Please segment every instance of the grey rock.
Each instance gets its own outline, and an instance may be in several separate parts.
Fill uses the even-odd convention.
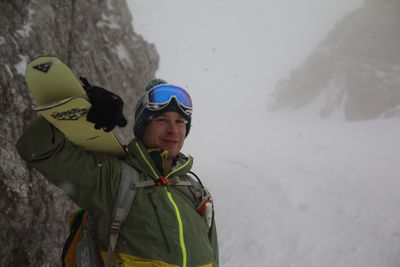
[[[34,103],[28,91],[24,78],[25,65],[28,61],[40,55],[49,55],[56,56],[70,67],[77,76],[84,76],[94,84],[114,91],[124,99],[126,114],[130,123],[121,133],[127,139],[132,136],[132,127],[134,103],[143,90],[148,81],[153,78],[159,62],[159,58],[154,45],[147,43],[141,36],[134,33],[132,26],[132,18],[125,0],[74,0],[70,1],[30,0],[0,0],[0,35],[0,121],[1,134],[0,143],[0,226],[0,266],[61,266],[59,259],[63,243],[67,235],[66,217],[75,207],[58,188],[50,184],[37,172],[28,167],[18,156],[15,149],[15,143],[25,127],[36,115],[32,110]]]
[[[367,0],[361,8],[347,15],[336,24],[334,28],[302,65],[292,71],[288,77],[278,83],[273,94],[269,109],[274,110],[286,108],[299,109],[309,104],[318,97],[321,99],[319,112],[322,117],[328,117],[332,112],[343,109],[346,120],[366,120],[384,117],[400,117],[400,55],[399,51],[400,35],[400,2],[396,0]]]

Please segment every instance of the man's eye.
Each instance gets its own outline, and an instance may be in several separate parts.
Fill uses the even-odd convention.
[[[168,121],[166,119],[158,118],[160,119],[156,119],[156,122],[162,123],[166,123]]]
[[[177,120],[176,123],[179,124],[185,124],[188,122],[185,120]]]

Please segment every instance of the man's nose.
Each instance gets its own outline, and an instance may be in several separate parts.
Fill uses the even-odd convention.
[[[172,121],[168,121],[167,126],[167,131],[171,133],[176,133],[178,129],[178,126],[176,122]]]

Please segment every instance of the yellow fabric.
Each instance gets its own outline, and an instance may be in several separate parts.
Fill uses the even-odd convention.
[[[160,155],[162,159],[162,166],[165,171],[166,168],[166,164],[168,157],[169,153],[168,150],[163,150],[160,154]],[[149,153],[154,152],[158,152],[162,151],[158,148],[150,148],[152,149],[147,149],[148,154]]]
[[[72,267],[76,265],[77,256],[76,255],[76,249],[79,242],[82,238],[82,234],[84,226],[86,225],[89,213],[85,212],[81,220],[81,224],[76,232],[75,236],[74,236],[72,241],[70,244],[65,256],[63,260],[65,266],[68,267]],[[67,220],[70,228],[72,227],[72,224],[74,219],[78,214],[78,212],[76,212],[68,216]]]
[[[119,261],[120,267],[180,267],[177,265],[171,264],[161,261],[154,260],[150,259],[146,259],[129,255],[130,254],[117,253],[117,260]],[[105,260],[107,255],[107,252],[103,251],[101,253],[103,260]]]
[[[163,169],[165,170],[167,169],[167,165],[166,165],[169,153],[168,150],[164,150],[160,155],[162,159],[162,161]]]
[[[171,264],[161,261],[146,259],[142,258],[133,256],[128,254],[118,253],[117,256],[119,262],[121,267],[181,267],[178,265]],[[104,261],[107,255],[107,252],[103,251],[102,250],[101,254]],[[213,267],[213,264],[206,264],[208,265],[197,266],[200,267]]]

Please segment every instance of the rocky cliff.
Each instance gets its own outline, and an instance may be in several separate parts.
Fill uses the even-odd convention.
[[[292,108],[296,109],[304,107],[314,101],[318,102],[319,113],[324,117],[328,116],[333,112],[342,109],[347,120],[364,120],[382,117],[400,116],[400,55],[399,51],[400,35],[400,1],[394,0],[367,0],[361,8],[343,18],[301,66],[291,72],[289,77],[279,82],[273,95],[274,101],[270,104],[270,109]]]
[[[141,92],[148,80],[152,78],[158,66],[158,55],[154,46],[149,44],[140,36],[134,33],[131,25],[132,19],[125,0],[74,0],[70,1],[30,0],[0,0],[0,21],[0,102],[0,126],[1,130],[0,147],[0,226],[0,266],[60,266],[59,257],[62,244],[67,234],[65,220],[73,204],[56,188],[48,183],[35,171],[26,166],[19,158],[15,150],[15,141],[29,121],[37,115],[32,110],[33,102],[25,84],[24,75],[26,63],[31,59],[40,55],[54,55],[70,66],[75,74],[86,77],[95,84],[112,90],[122,96],[125,102],[125,113],[131,122],[123,133],[127,137],[131,135],[133,103]]]

